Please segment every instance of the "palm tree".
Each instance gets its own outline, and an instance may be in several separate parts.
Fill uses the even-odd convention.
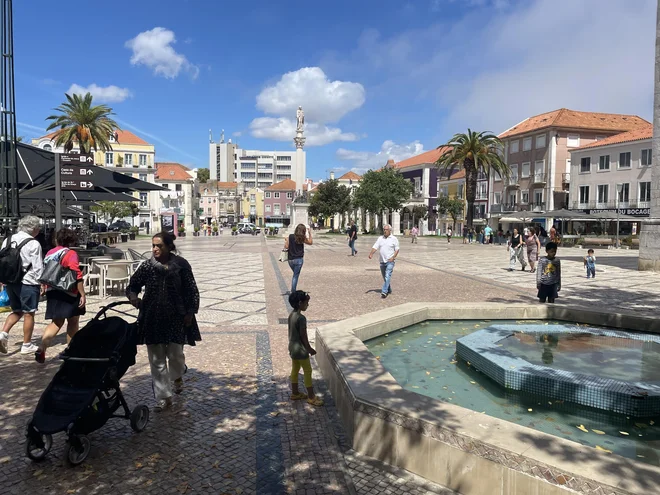
[[[445,172],[450,171],[454,168],[462,166],[465,170],[467,210],[466,221],[468,227],[472,227],[474,216],[474,203],[476,198],[477,178],[480,170],[489,175],[493,171],[504,177],[509,177],[510,173],[509,167],[502,158],[504,146],[501,140],[490,132],[473,132],[469,128],[467,134],[461,133],[454,135],[448,143],[437,148],[446,148],[445,152],[436,162],[438,169]]]
[[[46,120],[53,120],[46,130],[59,129],[54,136],[55,146],[63,146],[68,153],[78,141],[81,153],[89,153],[91,149],[105,151],[112,150],[109,139],[112,134],[119,128],[118,124],[108,116],[114,115],[111,108],[105,105],[92,106],[92,96],[89,92],[83,97],[77,94],[65,94],[67,101],[55,109],[61,114],[49,116]]]

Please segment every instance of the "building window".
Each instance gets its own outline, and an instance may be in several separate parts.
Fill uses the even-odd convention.
[[[175,191],[180,192],[182,191],[182,185],[180,184],[175,184]]]
[[[652,150],[650,149],[643,149],[641,152],[641,166],[648,166],[652,165]]]
[[[208,208],[207,210],[209,217],[212,213],[212,208]]]
[[[511,178],[514,182],[518,180],[518,165],[516,164],[510,166]]]
[[[519,152],[519,140],[516,140],[511,142],[511,148],[510,153],[515,153]]]
[[[266,213],[270,213],[271,211],[271,205],[266,203],[265,208]]]
[[[147,174],[139,174],[139,180],[146,181],[147,181]]]
[[[282,161],[291,162],[292,157],[290,156],[277,156],[276,159],[278,161]]]
[[[251,203],[255,203],[256,201],[256,196],[255,194],[251,194],[250,197],[250,201]]]
[[[629,197],[630,187],[629,189],[630,184],[628,183],[622,183],[624,184],[620,184],[621,188],[619,195],[619,201],[620,205],[623,204],[627,205],[629,201]]]
[[[521,204],[528,204],[529,202],[529,192],[528,190],[524,190],[522,191],[521,192]]]
[[[501,192],[495,192],[494,194],[493,203],[496,204],[500,204],[501,202]]]
[[[44,150],[48,151],[52,151],[52,146],[49,144],[45,144],[43,147]]]
[[[651,198],[651,182],[639,182],[639,202],[645,203],[649,203]]]
[[[147,199],[148,193],[144,192],[140,192],[139,194],[140,202],[140,206],[147,206]]]
[[[528,151],[532,149],[532,138],[530,137],[523,139],[523,151]]]
[[[524,178],[528,178],[530,175],[531,164],[530,162],[526,162],[522,164],[521,177]]]
[[[125,153],[124,158],[124,164],[127,165],[132,165],[132,159],[133,155],[129,153]]]
[[[289,203],[287,204],[286,205],[286,214],[289,215],[290,215],[291,204]]]
[[[580,135],[578,134],[568,134],[567,137],[567,147],[579,147],[580,143]]]
[[[280,208],[280,204],[279,203],[275,203],[273,206],[273,212],[275,215],[279,215],[281,212]]]
[[[534,205],[538,207],[543,207],[543,191],[542,189],[540,190],[536,190],[534,193]]]
[[[487,183],[483,181],[482,182],[478,182],[477,186],[477,190],[476,199],[479,200],[486,200],[487,198]]]
[[[440,186],[438,190],[438,197],[447,197],[448,195],[448,186]]]
[[[582,159],[581,157],[580,168],[580,173],[590,173],[591,159],[590,157],[583,157]]]
[[[601,171],[609,171],[610,169],[610,156],[608,155],[604,155],[599,157],[599,166],[598,170]]]
[[[608,203],[609,199],[609,185],[605,184],[603,185],[598,185],[598,203],[602,205],[604,205]]]
[[[543,160],[539,160],[535,162],[535,164],[534,173],[537,177],[543,175],[545,172],[545,161]]]
[[[287,192],[286,196],[288,199],[292,199],[293,197],[293,193],[291,192]]]
[[[142,166],[147,166],[147,155],[145,154],[140,154],[139,157],[139,165]]]
[[[580,186],[579,189],[579,203],[582,205],[587,205],[589,202],[589,186]]]
[[[622,152],[624,153],[620,153],[619,162],[618,168],[630,168],[631,166],[631,152]]]
[[[280,194],[279,192],[275,192],[274,195],[274,199],[278,199],[280,198]]]
[[[536,143],[535,145],[536,149],[544,148],[546,145],[546,134],[544,134],[536,136]]]
[[[502,179],[501,174],[499,172],[495,171],[493,171],[494,180],[497,181],[501,181]]]
[[[267,199],[271,198],[271,192],[265,192],[265,198],[269,198]]]
[[[108,153],[105,153],[105,164],[110,166],[114,164],[113,163],[114,154],[110,152],[106,152]]]
[[[517,197],[516,193],[510,193],[509,196],[509,206],[514,208],[517,203]]]
[[[464,199],[464,190],[465,186],[462,182],[461,184],[458,184],[457,195],[458,199]]]

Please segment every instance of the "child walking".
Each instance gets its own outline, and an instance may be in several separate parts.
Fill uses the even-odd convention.
[[[556,258],[557,250],[557,244],[553,242],[548,242],[545,247],[546,251],[546,256],[541,258],[538,263],[537,274],[537,280],[538,298],[541,303],[549,302],[554,303],[558,293],[561,289],[561,271],[560,260]]]
[[[289,353],[292,360],[291,383],[291,400],[299,400],[306,399],[309,404],[316,406],[321,406],[324,404],[322,400],[316,397],[313,389],[312,376],[312,370],[309,356],[317,353],[309,344],[307,333],[307,326],[306,317],[301,313],[308,309],[310,297],[305,291],[295,290],[289,297],[289,302],[293,309],[288,318],[289,348]],[[301,393],[298,386],[299,372],[302,367],[304,375],[304,383],[307,393]]]
[[[594,255],[594,250],[589,248],[587,255],[584,259],[584,266],[587,272],[587,279],[595,278],[596,267],[595,262],[596,264],[596,258]]]

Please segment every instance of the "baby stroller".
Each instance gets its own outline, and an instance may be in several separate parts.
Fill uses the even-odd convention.
[[[132,429],[137,432],[144,430],[149,420],[149,407],[140,404],[131,411],[120,389],[119,381],[130,366],[134,365],[137,352],[135,323],[130,324],[118,316],[106,316],[107,311],[111,309],[124,315],[133,316],[113,308],[129,302],[116,302],[106,306],[76,334],[60,357],[64,362],[40,398],[33,416],[27,427],[26,456],[35,461],[43,459],[52,448],[52,434],[65,431],[68,437],[67,461],[72,465],[80,465],[90,453],[91,443],[86,435],[100,428],[112,417],[129,419]],[[122,406],[123,412],[114,414]]]

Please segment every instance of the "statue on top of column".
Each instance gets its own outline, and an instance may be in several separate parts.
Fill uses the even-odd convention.
[[[304,121],[304,111],[302,110],[302,106],[299,106],[296,114],[297,120],[297,131],[303,131]]]

